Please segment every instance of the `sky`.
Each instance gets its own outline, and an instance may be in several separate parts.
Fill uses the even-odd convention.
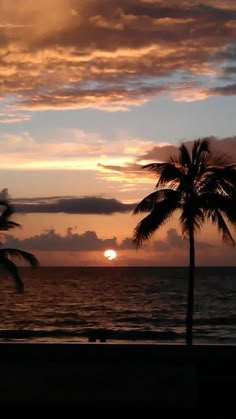
[[[43,0],[39,2],[28,0],[0,0],[0,141],[1,147],[0,180],[1,197],[10,199],[15,209],[14,220],[22,225],[22,229],[14,229],[1,236],[3,246],[14,247],[33,252],[42,265],[105,266],[157,266],[184,265],[188,264],[188,243],[182,239],[177,215],[158,231],[146,245],[137,250],[132,241],[133,230],[141,217],[132,214],[135,205],[155,188],[155,179],[142,169],[143,164],[165,160],[175,153],[181,143],[192,143],[195,139],[209,137],[212,149],[229,153],[236,160],[236,0],[164,0]],[[215,227],[207,223],[197,237],[196,260],[198,265],[235,265],[236,249],[223,244]],[[111,262],[104,257],[104,251],[110,248],[116,250],[118,257]]]

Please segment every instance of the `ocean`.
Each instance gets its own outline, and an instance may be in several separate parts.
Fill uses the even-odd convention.
[[[16,294],[13,279],[6,273],[1,270],[0,281],[0,342],[34,342],[57,343],[94,341],[99,342],[171,343],[178,344],[184,343],[187,293],[187,284],[188,272],[187,268],[135,267],[42,267],[38,269],[20,268],[20,273],[25,286],[25,293]],[[194,344],[236,344],[236,267],[208,268],[203,267],[196,270],[193,340]]]

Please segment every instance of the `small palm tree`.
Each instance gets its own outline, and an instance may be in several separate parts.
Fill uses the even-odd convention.
[[[143,242],[149,239],[173,214],[177,209],[180,214],[180,222],[183,237],[188,238],[189,244],[189,270],[186,327],[186,344],[192,345],[192,337],[194,296],[195,249],[195,234],[202,226],[205,221],[209,220],[216,225],[224,241],[235,245],[234,240],[226,223],[225,218],[236,226],[236,164],[227,156],[223,154],[213,154],[210,148],[208,139],[194,141],[191,153],[183,143],[179,148],[179,157],[169,157],[168,162],[148,164],[144,168],[156,173],[158,180],[156,187],[156,191],[145,197],[134,210],[134,214],[149,212],[147,216],[138,223],[135,229],[133,239],[137,247],[141,246]]]
[[[35,256],[31,253],[22,250],[9,248],[0,248],[0,263],[10,274],[13,278],[15,282],[16,288],[18,292],[24,292],[24,285],[20,277],[18,269],[15,263],[10,259],[19,259],[23,260],[27,262],[34,268],[38,267],[39,263]],[[0,231],[5,231],[11,229],[15,227],[21,227],[21,225],[9,219],[13,213],[13,207],[6,201],[0,201],[0,206],[4,206],[4,209],[0,216]]]

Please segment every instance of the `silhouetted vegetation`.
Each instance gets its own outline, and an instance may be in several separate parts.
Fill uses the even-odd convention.
[[[147,240],[172,216],[175,211],[179,211],[181,228],[183,237],[189,240],[189,270],[186,327],[186,343],[192,345],[193,310],[194,302],[195,245],[195,234],[203,225],[205,221],[209,220],[216,225],[224,241],[235,246],[235,242],[227,225],[225,217],[236,227],[236,162],[232,161],[230,157],[224,154],[214,154],[210,148],[208,139],[195,140],[191,152],[183,143],[179,148],[179,156],[169,158],[168,162],[147,164],[144,168],[156,174],[158,178],[156,186],[156,191],[145,197],[134,210],[134,214],[149,212],[147,216],[138,223],[135,229],[133,239],[138,248]]]
[[[38,267],[39,263],[37,259],[33,254],[19,249],[9,248],[0,248],[0,266],[3,266],[11,275],[15,282],[16,288],[18,292],[24,292],[24,285],[20,277],[19,272],[17,265],[12,261],[15,259],[23,260],[30,264],[34,268]],[[10,219],[14,211],[12,206],[9,202],[5,201],[0,201],[0,207],[3,207],[3,210],[0,216],[0,231],[6,231],[13,228],[17,227],[21,227],[21,225],[15,222]]]

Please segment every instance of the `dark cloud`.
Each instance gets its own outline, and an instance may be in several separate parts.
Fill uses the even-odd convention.
[[[143,160],[164,161],[170,156],[174,156],[178,155],[178,153],[177,146],[171,145],[165,145],[161,146],[156,146],[145,154],[141,156],[140,156],[139,160]]]
[[[123,84],[121,87],[116,85],[121,83],[121,80],[109,80],[109,76],[106,76],[105,83],[109,84],[108,88],[103,85],[103,87],[98,89],[86,88],[86,79],[85,82],[85,87],[81,87],[81,83],[75,83],[62,89],[54,89],[54,95],[46,93],[48,92],[43,92],[39,95],[34,95],[32,91],[25,92],[23,99],[18,101],[19,108],[22,104],[24,109],[30,107],[41,109],[45,107],[53,109],[64,109],[66,103],[66,108],[85,108],[89,107],[100,108],[104,107],[108,110],[126,110],[131,105],[135,105],[147,101],[159,93],[170,90],[170,87],[164,86],[144,86],[139,83],[133,84],[133,86],[128,86],[128,81],[123,80]],[[125,78],[125,69],[121,68],[122,77]],[[99,77],[102,84],[103,82],[104,74]],[[32,92],[34,97],[32,102]],[[137,91],[138,93],[138,100],[137,97]],[[98,65],[99,60],[97,60]]]
[[[122,240],[121,244],[119,245],[119,249],[125,250],[134,249],[135,247],[135,245],[132,239],[133,238],[124,238],[126,239]]]
[[[59,235],[53,228],[41,234],[23,239],[16,238],[12,235],[8,234],[5,237],[4,247],[17,248],[33,251],[101,251],[110,248],[117,250],[136,250],[132,238],[126,237],[119,245],[116,237],[104,239],[100,239],[97,235],[95,231],[87,231],[79,234],[70,227],[68,226],[66,236]],[[147,251],[153,250],[160,252],[170,252],[174,250],[188,250],[188,241],[179,236],[176,230],[172,228],[167,231],[166,238],[163,240],[155,240],[150,243],[150,248],[144,245],[143,249]],[[203,250],[213,247],[211,244],[204,242],[196,241],[196,249]]]
[[[227,85],[213,88],[213,89],[208,90],[211,95],[219,95],[228,96],[232,96],[236,95],[236,83],[235,83]]]
[[[107,215],[117,213],[122,213],[131,212],[134,208],[136,204],[126,204],[112,198],[90,197],[50,197],[46,198],[40,198],[30,199],[28,198],[16,199],[12,201],[15,211],[19,213],[55,213],[78,214],[94,214]]]
[[[218,153],[225,153],[229,155],[236,162],[236,136],[223,138],[224,139],[219,139],[216,137],[212,136],[208,138],[210,143],[210,147],[212,151]],[[178,156],[178,146],[170,145],[165,145],[163,146],[156,146],[151,150],[145,154],[139,157],[139,160],[160,161],[165,161],[171,156],[175,157]],[[183,143],[191,150],[194,141],[184,141]]]
[[[178,234],[176,229],[172,228],[167,231],[167,232],[165,240],[155,240],[152,245],[152,248],[160,252],[173,251],[173,249],[184,250],[189,248],[189,245],[188,240],[184,239],[179,235]],[[205,242],[201,241],[196,241],[195,245],[196,249],[203,250],[213,247],[210,243]]]
[[[87,231],[81,234],[74,233],[72,228],[69,227],[65,236],[61,236],[60,234],[56,233],[54,229],[51,229],[45,233],[27,238],[23,239],[18,239],[11,235],[6,235],[6,240],[4,244],[4,247],[29,249],[33,251],[40,251],[38,250],[47,251],[91,251],[102,250],[110,247],[116,249],[117,247],[117,242],[115,237],[108,239],[99,239],[95,231]]]
[[[168,230],[166,236],[165,240],[154,240],[152,246],[153,249],[158,251],[163,252],[169,251],[173,249],[187,249],[188,247],[188,243],[187,241],[182,239],[182,237],[178,235],[177,230],[173,228]]]

